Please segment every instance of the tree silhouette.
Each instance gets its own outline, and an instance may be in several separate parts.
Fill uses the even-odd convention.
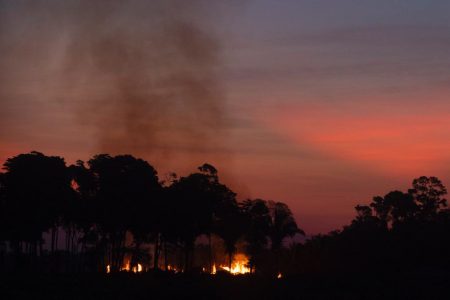
[[[24,251],[35,256],[39,252],[42,256],[42,233],[52,228],[52,252],[55,248],[56,238],[56,231],[61,221],[62,211],[66,201],[74,194],[70,186],[70,178],[63,159],[55,156],[47,156],[38,152],[31,152],[27,154],[22,154],[8,159],[4,165],[5,172],[2,177],[2,197],[4,216],[8,231],[7,236],[15,252],[19,254]]]
[[[209,242],[209,265],[212,269],[214,255],[212,251],[211,237],[214,233],[223,240],[230,268],[239,239],[245,239],[252,268],[265,250],[270,236],[273,250],[280,249],[284,238],[300,232],[287,205],[258,199],[245,201],[238,205],[235,192],[219,181],[217,168],[209,164],[203,164],[196,172],[181,178],[172,175],[164,182],[159,182],[156,171],[148,162],[129,155],[111,156],[107,154],[96,155],[86,163],[79,161],[67,168],[62,158],[46,156],[38,151],[9,158],[4,165],[5,172],[0,174],[0,241],[6,241],[18,258],[35,256],[39,253],[42,266],[49,262],[50,269],[61,271],[96,271],[105,272],[107,264],[111,273],[120,270],[126,254],[132,268],[139,263],[150,267],[149,243],[153,243],[153,268],[158,269],[160,252],[164,249],[164,260],[167,271],[168,261],[168,249],[180,253],[180,244],[184,255],[183,270],[188,271],[192,268],[197,236],[207,234]],[[50,251],[48,255],[43,249],[43,232],[51,232]],[[65,247],[57,252],[58,236],[59,231],[65,240]],[[2,257],[9,254],[3,251]]]
[[[432,218],[442,209],[447,206],[447,202],[445,198],[442,197],[447,194],[447,190],[440,180],[436,177],[431,177],[421,176],[421,177],[414,179],[412,184],[413,188],[409,190],[409,193],[412,194],[414,198],[417,202],[419,207],[419,213],[423,219],[428,219]]]
[[[304,235],[304,231],[299,228],[298,227],[292,213],[287,205],[281,202],[268,201],[268,205],[271,219],[270,231],[271,246],[273,251],[279,250],[282,246],[283,239],[287,237],[292,237],[296,234],[300,234]]]
[[[150,212],[157,201],[156,198],[159,192],[160,188],[155,169],[143,160],[137,159],[130,155],[121,155],[113,157],[106,154],[102,154],[96,156],[88,162],[90,169],[96,177],[98,188],[94,206],[97,226],[98,225],[104,240],[109,243],[110,249],[104,249],[109,254],[107,259],[113,272],[120,269],[125,253],[125,239],[127,230],[131,230],[138,239],[142,238],[146,232],[150,233],[152,224],[147,223]]]
[[[236,244],[245,232],[245,228],[247,227],[245,215],[241,212],[236,202],[232,202],[227,205],[221,205],[221,212],[220,217],[216,222],[215,228],[215,232],[221,237],[224,242],[226,252],[228,256],[228,260],[229,268],[231,269],[232,262],[233,260],[233,256],[236,251]]]
[[[261,255],[268,244],[268,236],[270,232],[271,224],[271,218],[269,210],[265,201],[260,199],[251,200],[247,199],[240,205],[243,213],[247,219],[247,228],[245,234],[245,240],[247,243],[247,251],[250,257],[249,261],[251,273],[261,259]]]
[[[86,167],[84,161],[79,160],[73,165],[69,166],[69,171],[72,182],[72,187],[76,193],[76,199],[66,223],[72,224],[73,228],[72,238],[78,238],[76,247],[78,248],[78,242],[81,242],[81,252],[84,256],[87,249],[87,245],[90,244],[95,246],[98,242],[97,238],[95,209],[94,204],[98,189],[97,180],[94,174]],[[81,269],[87,266],[81,265]]]
[[[388,225],[392,226],[396,226],[402,223],[412,219],[417,215],[418,207],[414,200],[413,196],[409,193],[404,193],[400,191],[393,191],[382,197],[378,196],[373,198],[373,201],[370,205],[374,210],[379,220],[387,227]]]
[[[184,270],[190,270],[191,265],[190,263],[196,237],[207,230],[210,223],[210,213],[212,210],[212,205],[210,201],[209,193],[210,177],[200,173],[194,173],[186,177],[182,177],[174,182],[170,187],[170,200],[173,204],[173,215],[172,220],[178,224],[177,231],[179,239],[183,245],[184,251]]]
[[[217,220],[224,217],[223,215],[230,206],[236,206],[235,194],[227,187],[219,182],[216,169],[207,163],[198,168],[200,172],[191,174],[174,181],[170,188],[169,192],[172,204],[174,202],[174,213],[172,219],[179,223],[178,230],[179,237],[184,247],[185,260],[184,265],[186,270],[190,269],[190,258],[192,254],[195,238],[201,234],[206,234],[210,236],[216,226]],[[210,268],[212,264],[210,260]]]
[[[241,241],[249,258],[250,268],[264,275],[304,273],[339,274],[364,274],[370,271],[383,275],[395,270],[420,273],[424,270],[446,272],[450,266],[450,260],[446,254],[450,249],[450,214],[445,197],[448,191],[438,178],[423,176],[415,179],[409,192],[392,191],[382,196],[375,196],[370,203],[355,206],[356,215],[349,225],[328,234],[312,237],[303,244],[288,248],[283,246],[284,239],[304,233],[297,225],[289,207],[283,203],[259,199],[237,202],[235,193],[227,186],[220,182],[217,169],[209,164],[203,164],[192,174],[179,178],[172,173],[164,182],[159,182],[156,170],[147,162],[129,155],[111,156],[107,154],[96,155],[86,163],[79,161],[67,168],[63,158],[32,152],[9,158],[4,165],[4,172],[0,174],[0,270],[45,271],[105,271],[108,264],[111,272],[119,271],[124,262],[129,260],[132,268],[139,263],[149,269],[153,258],[153,268],[158,269],[162,250],[167,271],[170,258],[171,264],[187,272],[193,270],[195,249],[208,253],[211,268],[214,256],[210,242],[208,248],[195,243],[200,234],[210,238],[213,234],[222,238],[229,267]],[[58,239],[65,238],[66,246],[58,251]]]

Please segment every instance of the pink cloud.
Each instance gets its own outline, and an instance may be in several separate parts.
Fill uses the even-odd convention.
[[[271,117],[265,119],[266,124],[273,130],[295,144],[306,145],[327,156],[360,164],[374,171],[392,175],[415,175],[439,170],[441,165],[450,159],[450,108],[445,105],[430,111],[429,107],[430,103],[424,103],[408,109],[404,103],[380,105],[377,101],[370,101],[374,104],[363,107],[338,107],[327,105],[306,105],[286,108],[275,111]]]

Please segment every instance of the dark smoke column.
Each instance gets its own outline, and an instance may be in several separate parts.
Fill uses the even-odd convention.
[[[153,154],[166,158],[177,152],[183,152],[186,156],[193,152],[208,151],[208,146],[221,144],[219,136],[225,121],[224,98],[217,73],[220,67],[220,53],[218,44],[204,13],[213,8],[200,1],[105,1],[93,2],[87,1],[82,4],[63,7],[67,22],[66,31],[68,41],[65,59],[65,78],[71,94],[77,97],[76,109],[80,121],[93,127],[100,152],[119,153],[131,153],[137,155]]]

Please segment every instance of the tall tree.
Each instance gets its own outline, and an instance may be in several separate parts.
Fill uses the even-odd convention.
[[[42,232],[53,229],[52,249],[55,245],[55,233],[60,223],[62,212],[64,202],[73,195],[73,191],[70,185],[70,177],[63,158],[55,156],[47,156],[38,152],[31,152],[27,154],[23,154],[7,159],[4,165],[5,172],[3,176],[2,198],[4,203],[3,207],[7,216],[7,220],[9,231],[9,238],[16,251],[20,252],[23,250],[22,243],[25,242],[25,250],[29,252],[37,253],[37,246],[41,244],[42,240]]]
[[[421,176],[421,177],[414,179],[412,185],[414,186],[408,191],[414,198],[418,202],[420,216],[424,219],[431,219],[436,216],[439,211],[447,206],[447,202],[444,197],[447,193],[447,189],[440,180],[436,177],[431,177]]]
[[[130,155],[121,155],[113,157],[106,154],[102,154],[96,156],[88,162],[90,168],[97,180],[98,190],[95,200],[95,214],[96,222],[101,230],[103,235],[103,239],[108,240],[110,249],[108,259],[112,270],[119,270],[125,254],[125,239],[127,230],[131,230],[135,236],[140,238],[146,234],[151,232],[153,224],[149,223],[154,219],[148,217],[155,205],[160,188],[156,170],[144,160],[135,158]]]
[[[282,243],[284,239],[288,237],[292,237],[298,234],[304,235],[304,231],[299,228],[298,227],[291,211],[287,205],[281,202],[268,201],[268,204],[271,220],[270,232],[271,246],[274,251],[278,250],[282,247]]]
[[[412,219],[417,215],[418,207],[410,193],[404,193],[400,191],[392,191],[387,194],[383,197],[378,196],[373,198],[373,202],[369,205],[374,209],[376,215],[381,223],[386,227],[391,226],[395,226]]]
[[[228,260],[229,268],[231,269],[233,258],[236,251],[236,245],[238,241],[245,234],[245,230],[248,226],[246,217],[241,211],[236,203],[229,203],[229,205],[220,207],[222,210],[220,216],[216,221],[215,230],[217,234],[221,237],[224,242],[226,252],[228,256]]]
[[[247,226],[245,234],[245,240],[247,244],[246,250],[250,257],[249,261],[251,272],[258,263],[259,258],[263,251],[267,247],[268,241],[268,236],[270,232],[271,218],[269,210],[267,206],[266,201],[259,199],[252,200],[248,199],[241,204],[241,209],[247,220]]]
[[[71,183],[72,187],[76,192],[76,200],[68,214],[65,217],[65,222],[68,226],[72,225],[72,239],[75,239],[77,243],[76,246],[78,249],[78,243],[81,243],[81,256],[79,269],[93,269],[97,266],[87,265],[86,261],[88,248],[95,250],[95,248],[99,242],[96,221],[95,207],[98,188],[97,179],[94,173],[87,167],[83,161],[79,160],[73,165],[69,166],[69,170],[72,182]]]
[[[177,232],[181,241],[184,246],[185,258],[185,269],[189,269],[195,239],[198,235],[203,234],[210,236],[212,232],[216,229],[217,220],[223,217],[223,214],[229,206],[237,206],[235,196],[237,195],[227,187],[219,182],[218,173],[216,169],[212,165],[204,164],[198,168],[199,172],[193,173],[186,177],[182,177],[174,181],[169,189],[169,193],[173,209],[173,213],[171,219],[178,223],[178,228]]]

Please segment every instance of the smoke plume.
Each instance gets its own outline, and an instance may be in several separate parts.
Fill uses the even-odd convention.
[[[47,105],[48,101],[57,101],[70,108],[78,120],[94,137],[98,152],[121,153],[130,153],[140,156],[147,156],[157,153],[168,158],[175,152],[196,153],[222,147],[218,132],[223,133],[226,116],[225,99],[218,73],[221,67],[220,43],[214,33],[208,16],[213,13],[214,7],[206,1],[159,1],[1,1],[2,14],[1,49],[4,55],[1,61],[1,79],[9,79],[0,86],[9,92],[2,93],[2,102],[12,101],[20,87],[20,81],[28,78],[26,90],[35,96],[33,101]]]

